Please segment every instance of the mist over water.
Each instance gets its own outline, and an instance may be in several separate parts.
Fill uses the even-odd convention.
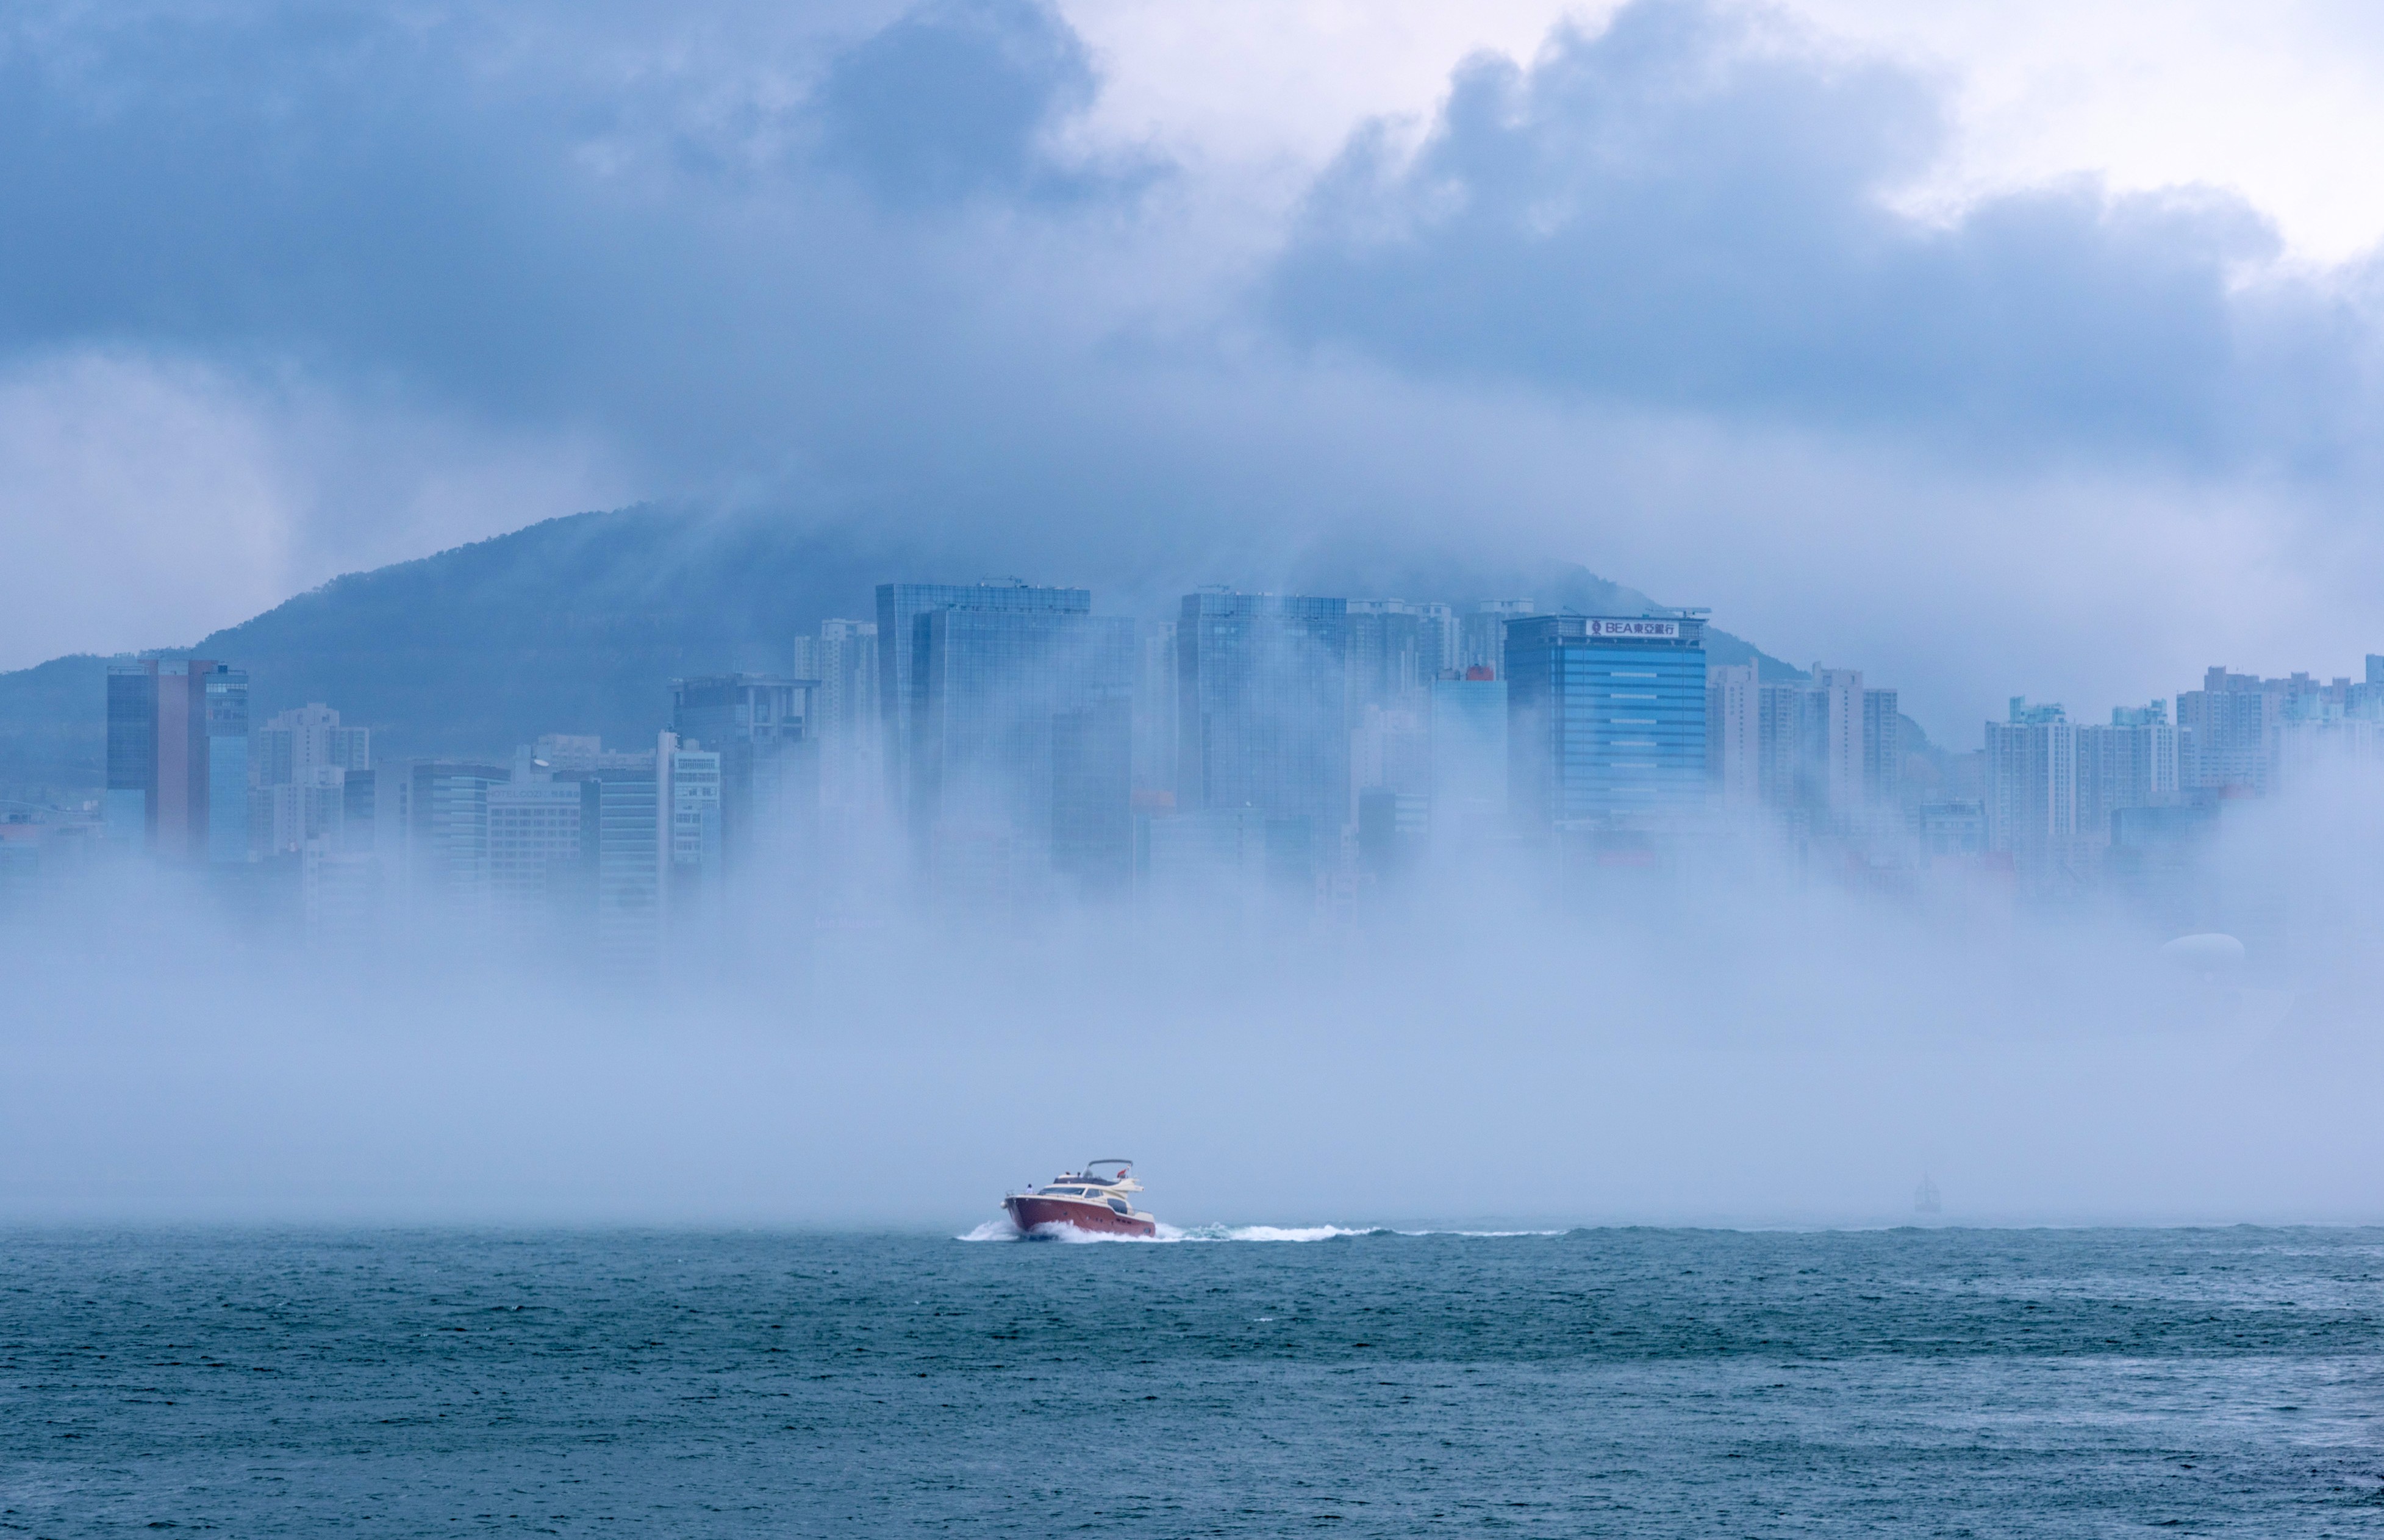
[[[0,1212],[12,1219],[460,1221],[866,1226],[969,1234],[1011,1189],[1096,1155],[1133,1156],[1152,1213],[1175,1231],[1556,1227],[1604,1223],[1857,1226],[1912,1223],[1924,1174],[1943,1189],[1944,1223],[2358,1221],[2378,1217],[2375,974],[2377,787],[2362,780],[2244,810],[2189,876],[2149,900],[2026,900],[1975,871],[1922,870],[1885,886],[1794,863],[1754,830],[1695,864],[1563,876],[1527,863],[1431,868],[1362,894],[1347,913],[1114,902],[984,913],[905,903],[899,872],[829,913],[800,884],[747,893],[739,922],[645,980],[606,976],[586,955],[515,953],[467,933],[397,928],[338,949],[228,919],[169,875],[102,868],[15,933],[0,1095]],[[2225,929],[2247,944],[2240,971],[2203,974],[2161,950],[2179,933]]]

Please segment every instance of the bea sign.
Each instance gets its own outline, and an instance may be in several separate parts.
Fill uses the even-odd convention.
[[[1586,636],[1593,638],[1624,638],[1677,640],[1680,635],[1680,624],[1675,621],[1646,619],[1606,619],[1593,618],[1585,621]]]

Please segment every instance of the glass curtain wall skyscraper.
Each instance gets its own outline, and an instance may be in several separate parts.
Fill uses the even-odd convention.
[[[246,672],[205,659],[148,659],[137,664],[110,665],[107,677],[107,777],[104,816],[110,834],[169,860],[230,863],[244,862],[248,853],[249,680]]]
[[[1132,705],[1136,661],[1134,621],[1067,609],[952,607],[924,611],[914,618],[913,716],[909,743],[912,828],[923,852],[932,854],[950,839],[966,839],[973,848],[1008,849],[1014,861],[1047,863],[1051,872],[1092,890],[1124,887],[1131,877]]]
[[[1335,850],[1350,815],[1347,651],[1348,604],[1344,599],[1211,591],[1186,595],[1177,625],[1178,806],[1186,810],[1255,808],[1273,819],[1303,821],[1310,851]]]
[[[1505,671],[1509,687],[1510,806],[1525,827],[1552,830],[1570,826],[1648,828],[1689,817],[1700,807],[1706,793],[1706,667],[1702,620],[1688,616],[1594,617],[1560,615],[1510,621],[1505,639]]]
[[[911,807],[908,746],[916,709],[916,685],[913,662],[918,619],[928,612],[945,609],[989,610],[1005,612],[1090,614],[1090,590],[1037,587],[1012,580],[966,585],[895,583],[880,584],[876,590],[878,720],[888,802],[898,810]]]
[[[750,858],[767,840],[793,836],[819,806],[818,747],[812,730],[816,681],[743,673],[673,680],[673,732],[702,751],[720,754],[719,837],[733,862]]]

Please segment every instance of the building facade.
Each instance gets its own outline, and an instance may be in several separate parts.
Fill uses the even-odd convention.
[[[246,672],[205,659],[151,659],[110,665],[106,678],[106,787],[102,811],[108,835],[168,861],[226,864],[244,862],[248,857],[249,681]]]
[[[753,673],[673,679],[673,733],[679,747],[718,755],[718,839],[731,865],[758,857],[764,849],[803,836],[818,808],[820,792],[819,746],[811,733],[816,681]]]
[[[1132,793],[1133,702],[1136,658],[1133,620],[1059,608],[981,608],[956,606],[923,611],[914,621],[908,812],[915,848],[933,863],[942,851],[981,850],[993,838],[1007,854],[1008,880],[1032,883],[1045,871],[1089,890],[1118,890],[1130,883],[1133,859]]]
[[[1026,613],[1091,613],[1090,590],[1039,587],[1014,580],[967,585],[892,583],[878,585],[875,597],[881,753],[889,805],[899,809],[910,807],[908,743],[916,711],[913,654],[920,618],[933,610],[960,609]]]
[[[1691,616],[1551,616],[1511,621],[1507,629],[1505,665],[1509,723],[1509,801],[1513,815],[1525,829],[1550,831],[1572,826],[1659,826],[1690,818],[1706,797],[1706,665],[1702,621]]]
[[[1184,597],[1176,629],[1178,729],[1177,806],[1186,811],[1255,808],[1269,818],[1305,820],[1310,851],[1336,850],[1351,813],[1346,600],[1209,590]]]

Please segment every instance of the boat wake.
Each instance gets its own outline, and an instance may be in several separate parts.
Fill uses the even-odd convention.
[[[1560,1230],[1469,1231],[1397,1231],[1384,1227],[1234,1225],[1214,1224],[1182,1228],[1160,1223],[1155,1236],[1144,1236],[1092,1232],[1063,1224],[1042,1225],[1030,1234],[1021,1232],[1006,1219],[987,1221],[957,1239],[973,1242],[1008,1242],[1030,1239],[1076,1244],[1168,1244],[1214,1242],[1313,1242],[1357,1236],[1398,1235],[1409,1236],[1445,1235],[1479,1238],[1562,1235]]]

